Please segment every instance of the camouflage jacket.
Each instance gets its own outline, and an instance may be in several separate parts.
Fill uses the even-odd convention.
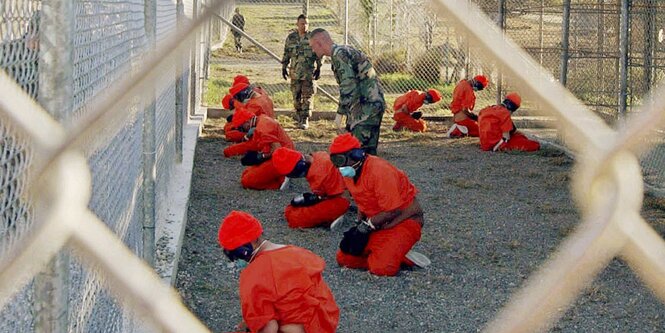
[[[352,128],[357,124],[361,122],[368,125],[378,125],[385,110],[385,103],[383,89],[380,83],[377,75],[370,61],[365,54],[349,46],[333,45],[331,61],[336,80],[339,86],[340,97],[337,113],[343,115],[347,115],[347,122]]]
[[[244,31],[245,20],[243,15],[236,13],[232,18],[232,24],[239,28],[239,29]]]
[[[316,61],[317,67],[321,67],[321,61],[312,50],[309,44],[309,39],[310,33],[306,32],[305,36],[300,37],[297,30],[295,30],[288,35],[285,42],[284,53],[282,60],[283,69],[290,65],[290,74],[291,80],[312,80],[314,68],[314,64]]]

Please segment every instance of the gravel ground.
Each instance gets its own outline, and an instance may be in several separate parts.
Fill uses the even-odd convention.
[[[239,272],[229,266],[216,241],[220,219],[233,209],[251,212],[262,221],[268,239],[278,243],[291,244],[310,249],[325,259],[328,265],[324,275],[342,312],[338,332],[473,332],[482,329],[526,279],[577,225],[579,218],[568,190],[572,161],[557,151],[546,150],[533,154],[480,152],[476,139],[443,139],[444,125],[433,124],[432,133],[417,135],[384,130],[379,154],[407,173],[420,192],[419,199],[425,210],[426,224],[416,249],[429,256],[434,264],[426,269],[403,270],[396,278],[375,277],[364,271],[343,269],[335,263],[335,252],[342,233],[351,222],[335,230],[322,229],[296,230],[287,228],[282,211],[293,196],[307,189],[306,180],[295,180],[287,192],[243,190],[238,182],[242,167],[237,159],[224,159],[220,153],[227,143],[220,139],[222,120],[208,120],[204,136],[198,141],[188,217],[188,222],[177,281],[177,287],[189,308],[214,332],[232,331],[241,318],[237,289]],[[624,262],[615,259],[552,328],[552,332],[665,332],[665,308],[638,279]],[[295,139],[298,150],[309,152],[326,149],[332,137],[330,123],[314,122],[309,132],[296,131],[288,119],[279,118]],[[643,214],[661,235],[665,235],[665,201],[647,197]]]

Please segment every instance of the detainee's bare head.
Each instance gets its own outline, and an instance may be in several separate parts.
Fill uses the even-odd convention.
[[[325,29],[321,28],[317,28],[312,31],[310,35],[309,43],[311,48],[317,55],[320,59],[323,55],[331,56],[332,52],[332,47],[334,43],[330,35]]]

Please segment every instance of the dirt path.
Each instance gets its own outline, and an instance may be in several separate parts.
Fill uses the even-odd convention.
[[[433,124],[433,133],[422,135],[394,134],[386,130],[379,154],[405,171],[420,191],[419,198],[426,212],[426,226],[417,249],[430,257],[434,265],[426,269],[407,270],[392,278],[376,278],[366,272],[339,268],[335,261],[335,252],[342,233],[349,225],[334,231],[322,229],[290,230],[283,219],[283,209],[293,196],[306,189],[305,180],[296,181],[287,192],[268,191],[260,192],[241,189],[238,178],[243,168],[236,159],[224,159],[219,153],[228,144],[218,138],[221,123],[211,123],[197,147],[188,222],[177,285],[187,304],[214,332],[229,332],[241,319],[237,290],[238,271],[230,267],[215,241],[220,219],[232,209],[247,210],[262,220],[267,237],[275,242],[292,244],[308,248],[323,257],[327,263],[325,278],[334,293],[341,310],[340,332],[472,332],[482,328],[509,297],[577,225],[579,218],[568,191],[572,161],[557,151],[542,151],[536,154],[487,153],[479,151],[476,139],[449,140],[443,138],[444,127]],[[558,332],[665,332],[665,308],[621,260],[615,260],[583,294],[551,331]],[[305,152],[326,149],[332,135],[326,131],[326,123],[314,123],[312,133],[291,132],[298,137],[297,148]],[[661,235],[665,235],[665,204],[648,199],[644,214]]]

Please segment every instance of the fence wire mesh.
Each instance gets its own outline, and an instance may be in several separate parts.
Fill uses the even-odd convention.
[[[655,1],[628,1],[629,26],[627,38],[622,41],[620,36],[622,1],[572,1],[570,8],[563,8],[560,1],[480,1],[474,1],[555,78],[565,75],[568,88],[594,110],[609,114],[613,120],[621,113],[621,99],[626,98],[628,111],[649,101],[644,95],[663,75],[663,5]],[[429,10],[427,1],[371,0],[352,2],[323,0],[309,2],[310,27],[327,27],[339,44],[347,41],[370,55],[386,89],[388,102],[409,89],[439,88],[448,102],[454,83],[479,73],[487,73],[496,84],[479,96],[479,105],[494,103],[498,94],[511,88],[510,77],[504,76],[493,63],[480,60],[481,52],[469,43],[464,32],[453,27]],[[127,106],[127,118],[111,134],[98,136],[86,151],[93,176],[93,196],[90,207],[134,253],[140,253],[142,246],[141,230],[143,177],[142,156],[143,111],[153,103],[156,107],[156,171],[161,179],[168,179],[175,155],[174,140],[175,69],[165,70],[153,89],[157,100],[146,103],[139,101]],[[144,1],[100,1],[74,1],[73,70],[74,92],[71,110],[66,110],[60,119],[65,126],[85,115],[87,103],[141,63],[140,52],[146,48]],[[187,97],[193,114],[200,102],[199,88],[206,75],[208,50],[217,37],[223,43],[209,69],[218,77],[210,82],[206,102],[219,105],[222,95],[214,93],[228,88],[234,75],[243,73],[268,90],[279,107],[290,108],[291,98],[288,85],[279,75],[281,65],[247,41],[242,53],[237,53],[227,31],[217,22],[193,43],[190,55]],[[24,199],[26,172],[32,160],[29,140],[14,131],[10,122],[0,119],[0,172],[1,262],[32,227],[31,209]],[[41,1],[7,0],[0,4],[1,67],[32,97],[39,98],[39,52],[38,44]],[[71,331],[132,331],[136,320],[107,293],[106,279],[76,262],[71,262]],[[237,2],[237,6],[246,18],[245,31],[280,57],[284,39],[303,9],[301,1],[248,1]],[[29,330],[34,324],[31,287],[25,287],[0,314],[0,330],[9,332]],[[662,131],[652,131],[658,146],[644,156],[642,162],[646,178],[662,186],[664,182]],[[157,2],[156,28],[158,41],[174,30],[176,5],[173,1],[161,0]],[[196,17],[205,3],[183,0],[184,14],[190,18]],[[319,82],[321,87],[333,93],[337,90],[331,73],[327,71]],[[621,91],[622,45],[627,45],[625,92]],[[568,44],[563,46],[563,12],[570,12]],[[315,100],[315,109],[334,110],[334,104],[320,97]],[[220,13],[230,19],[234,2],[229,2]],[[428,111],[445,113],[446,102]],[[157,183],[158,192],[164,190],[163,183]]]
[[[27,192],[26,184],[28,171],[33,158],[32,148],[29,139],[18,134],[6,118],[0,117],[0,190],[0,240],[0,259],[14,249],[29,232],[34,224],[30,202],[26,200]],[[16,294],[9,308],[0,312],[0,332],[24,332],[29,330],[34,324],[32,305],[32,290],[29,286]]]
[[[663,72],[665,41],[665,4],[650,0],[630,1],[627,14],[630,25],[624,41],[626,46],[626,75],[622,77],[621,0],[571,0],[567,7],[565,1],[543,0],[463,0],[467,4],[475,4],[509,36],[551,74],[553,80],[561,80],[574,95],[612,124],[622,115],[630,112],[643,103],[646,92],[665,76]],[[329,29],[338,44],[347,42],[370,56],[384,88],[388,105],[392,105],[395,98],[409,90],[435,88],[443,93],[442,103],[426,107],[426,115],[447,115],[455,83],[485,73],[490,79],[490,87],[477,94],[477,109],[499,102],[504,94],[513,89],[511,82],[494,63],[482,60],[483,55],[469,42],[467,34],[460,31],[433,10],[430,2],[425,0],[366,0],[360,1],[320,0],[310,2],[308,11],[310,30],[319,27]],[[204,101],[207,105],[219,106],[236,74],[244,74],[270,92],[277,108],[292,110],[292,99],[288,83],[281,79],[279,63],[258,47],[245,39],[242,54],[236,50],[231,34],[218,33],[215,38],[227,37],[216,43],[221,47],[212,53],[211,77]],[[245,18],[244,31],[281,58],[285,36],[295,27],[296,17],[302,12],[305,1],[243,0],[236,2],[236,7]],[[665,156],[658,146],[655,151],[643,158],[643,166],[649,175],[649,184],[665,190],[665,177],[660,166]],[[338,91],[329,66],[325,66],[319,85],[335,96]],[[314,111],[334,111],[337,105],[318,93],[314,98]],[[538,114],[540,107],[525,101],[521,115]],[[553,130],[547,139],[561,140]],[[227,12],[225,18],[232,21],[233,12]],[[622,91],[622,81],[627,87]]]
[[[33,158],[29,139],[19,135],[7,120],[0,117],[0,189],[0,253],[8,253],[30,230],[33,225],[30,203],[26,199],[27,190],[26,185],[28,169]],[[11,1],[0,4],[0,25],[0,65],[12,79],[32,97],[37,99],[38,87],[38,58],[37,35],[40,1]],[[27,287],[17,293],[8,309],[0,312],[0,332],[16,332],[27,331],[35,325],[32,305],[33,295],[30,282]]]

